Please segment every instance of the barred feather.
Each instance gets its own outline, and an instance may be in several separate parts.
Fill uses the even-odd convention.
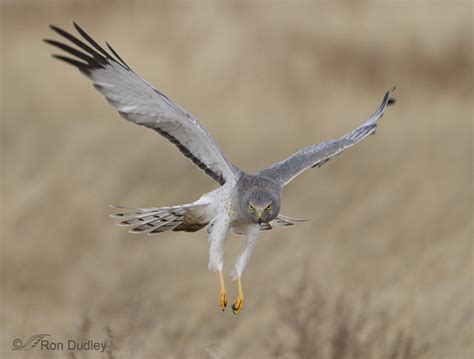
[[[126,210],[129,212],[122,212],[110,215],[110,217],[124,219],[116,224],[122,226],[134,227],[128,232],[133,233],[146,233],[150,235],[157,234],[172,230],[175,231],[184,231],[193,232],[199,230],[208,224],[208,220],[202,218],[200,222],[193,219],[193,212],[207,206],[207,203],[202,204],[189,204],[177,206],[156,208],[157,207],[147,208],[130,208],[118,206],[110,206],[122,210]]]

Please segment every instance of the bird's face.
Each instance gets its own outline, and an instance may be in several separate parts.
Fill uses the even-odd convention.
[[[245,202],[246,207],[244,210],[246,213],[248,219],[255,223],[267,223],[271,221],[276,218],[279,212],[280,208],[280,200],[277,196],[270,193],[266,191],[256,191],[251,194]]]

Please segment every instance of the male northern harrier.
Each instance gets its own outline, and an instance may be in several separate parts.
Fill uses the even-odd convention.
[[[195,202],[171,207],[125,209],[129,212],[112,215],[122,219],[119,225],[132,226],[131,233],[159,234],[170,230],[192,232],[197,231],[207,226],[210,246],[208,269],[219,273],[220,283],[220,306],[223,311],[228,303],[222,271],[224,248],[229,232],[247,236],[243,250],[236,260],[234,275],[238,281],[238,296],[232,307],[234,313],[238,314],[243,307],[244,299],[241,283],[241,276],[253,250],[260,231],[271,229],[275,226],[289,226],[303,220],[280,215],[280,195],[282,188],[305,170],[321,166],[340,153],[375,132],[378,119],[382,117],[386,107],[395,101],[390,97],[393,90],[386,93],[377,111],[359,127],[339,139],[325,142],[302,149],[288,158],[255,174],[246,174],[229,161],[211,136],[200,122],[135,73],[107,43],[110,53],[95,42],[87,33],[74,23],[76,30],[82,36],[82,40],[51,24],[53,30],[76,46],[76,48],[54,40],[44,40],[48,43],[63,50],[76,58],[59,55],[52,55],[74,66],[93,81],[93,86],[104,95],[107,101],[128,121],[153,129],[170,141],[187,157],[220,185],[217,189],[205,194]]]

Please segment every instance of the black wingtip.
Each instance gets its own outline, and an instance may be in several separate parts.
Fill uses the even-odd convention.
[[[388,95],[390,96],[387,102],[387,106],[393,105],[396,104],[396,99],[392,97],[391,96],[393,92],[397,89],[397,88],[396,84],[392,89],[387,92]]]
[[[59,27],[52,24],[51,25],[50,23],[49,28],[52,30],[61,35],[64,31],[63,29],[59,28]]]
[[[90,70],[103,67],[112,61],[118,64],[127,70],[132,70],[119,55],[107,44],[112,52],[117,58],[113,57],[89,35],[73,20],[72,23],[74,27],[83,39],[83,40],[54,25],[50,24],[49,27],[54,31],[81,49],[82,51],[76,49],[66,44],[53,40],[48,39],[42,40],[47,43],[61,49],[87,63]],[[61,58],[62,60],[71,63],[73,62]]]
[[[121,64],[127,69],[131,71],[131,69],[128,65],[112,47],[106,40],[106,44],[108,48],[109,48],[112,53]]]
[[[51,39],[45,38],[43,38],[42,41],[51,45],[55,46],[55,43],[57,43],[57,41]]]
[[[79,69],[79,70],[87,75],[88,73],[88,64],[69,57],[57,54],[52,54],[51,56],[56,59],[60,60],[69,64]]]
[[[81,26],[73,20],[72,19],[72,23],[77,32],[85,39],[88,41],[95,47],[94,45],[95,41],[91,38]],[[92,40],[92,43],[89,41]]]
[[[85,32],[73,19],[72,22],[72,23],[76,30],[80,33]]]

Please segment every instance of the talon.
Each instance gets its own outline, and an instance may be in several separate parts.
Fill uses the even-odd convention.
[[[220,294],[220,306],[222,311],[224,311],[227,305],[227,296],[226,291],[222,291]]]
[[[227,305],[227,293],[225,289],[224,282],[223,274],[221,270],[219,273],[219,275],[221,288],[220,295],[220,307],[222,311],[224,311]]]
[[[239,296],[236,300],[232,306],[233,313],[236,315],[238,315],[243,307],[244,302],[244,298],[241,296]]]
[[[238,296],[236,300],[232,306],[233,313],[237,316],[240,312],[242,308],[244,303],[244,299],[241,281],[241,279],[239,275],[237,279],[238,283]]]

